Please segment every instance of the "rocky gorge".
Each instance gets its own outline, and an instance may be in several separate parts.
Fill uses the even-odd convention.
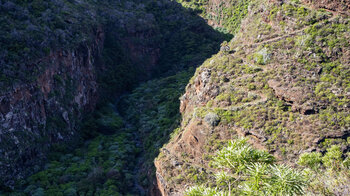
[[[210,54],[224,37],[210,28],[201,19],[174,2],[155,2],[151,1],[143,3],[123,2],[110,2],[106,1],[99,4],[92,2],[75,2],[65,3],[61,1],[51,2],[33,1],[20,3],[13,1],[1,2],[3,34],[2,38],[1,101],[1,186],[6,190],[15,188],[18,181],[32,174],[41,170],[48,158],[47,153],[63,144],[68,149],[77,148],[73,144],[96,136],[96,132],[109,128],[104,126],[98,130],[81,130],[88,126],[92,117],[86,114],[93,112],[98,108],[103,108],[106,103],[126,91],[130,91],[138,82],[146,80],[158,75],[163,72],[175,72],[181,69],[192,66]],[[207,48],[196,57],[190,58],[194,51],[188,51],[187,48],[196,49],[203,45]],[[177,40],[184,38],[185,33],[188,39],[186,47],[178,45]],[[14,27],[6,26],[6,20],[12,22]],[[170,52],[176,52],[178,56],[172,56],[168,58]],[[173,22],[167,25],[165,16]],[[178,33],[168,34],[176,28]],[[191,39],[200,39],[196,44]],[[58,12],[70,13],[63,16]],[[188,55],[184,60],[182,53]],[[175,41],[176,45],[172,44],[167,43]],[[39,31],[40,27],[47,31]],[[33,36],[37,36],[37,40],[33,40]],[[194,32],[200,31],[199,35]]]
[[[305,175],[305,186],[302,191],[290,195],[304,193],[320,195],[346,195],[349,191],[349,129],[350,125],[349,112],[349,1],[252,0],[156,1],[48,1],[33,0],[24,2],[12,1],[0,1],[2,35],[0,39],[2,43],[0,54],[0,153],[0,194],[9,195],[204,195],[196,186],[231,192],[236,195],[259,195],[274,194],[262,186],[247,193],[244,182],[250,182],[244,171],[234,173],[235,169],[225,169],[232,173],[232,189],[214,179],[220,169],[214,162],[219,151],[227,146],[227,142],[243,136],[253,148],[273,155],[277,165],[287,165],[305,173],[312,163],[301,160],[303,156],[316,156],[317,168]],[[193,194],[189,190],[199,190]]]

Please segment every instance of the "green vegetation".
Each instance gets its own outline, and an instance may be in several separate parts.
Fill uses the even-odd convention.
[[[97,195],[124,195],[130,191],[134,185],[133,173],[136,162],[136,158],[139,154],[141,149],[136,146],[134,132],[135,130],[131,128],[123,128],[121,118],[117,113],[113,112],[114,105],[109,105],[98,112],[98,118],[94,121],[97,126],[90,126],[98,129],[100,131],[95,133],[95,138],[89,140],[82,146],[72,151],[67,147],[61,146],[50,154],[50,161],[45,165],[45,169],[18,183],[16,190],[24,190],[20,192],[11,193],[10,195]],[[104,135],[98,132],[108,133],[110,135]],[[95,131],[90,129],[85,132]]]
[[[300,195],[304,193],[304,189],[307,184],[307,180],[306,176],[303,172],[296,169],[293,169],[285,165],[279,165],[274,163],[274,157],[265,151],[255,149],[247,143],[247,139],[239,138],[228,143],[228,145],[217,152],[213,159],[212,164],[219,169],[215,176],[216,182],[213,187],[206,187],[203,185],[196,186],[189,188],[184,195],[190,196],[211,195],[290,195]]]
[[[207,20],[212,22],[216,25],[218,30],[227,34],[235,34],[239,29],[242,19],[247,15],[248,11],[248,6],[253,1],[249,0],[237,0],[221,1],[216,5],[209,7],[209,0],[178,0],[183,6],[194,10]]]
[[[349,17],[335,14],[324,10],[316,10],[308,8],[299,1],[285,1],[282,5],[260,1],[249,5],[250,14],[244,22],[244,26],[231,42],[222,44],[229,50],[223,50],[203,63],[191,80],[186,95],[192,108],[184,115],[183,124],[176,131],[181,138],[178,146],[172,142],[163,149],[178,147],[184,149],[194,146],[206,150],[202,153],[203,161],[198,161],[197,152],[187,151],[186,156],[178,155],[173,152],[169,155],[163,154],[157,162],[165,164],[160,169],[173,171],[161,173],[169,184],[175,184],[175,176],[194,176],[184,179],[173,186],[175,190],[189,184],[198,186],[193,189],[193,195],[215,195],[214,192],[228,191],[228,181],[220,186],[220,180],[214,182],[215,174],[208,163],[213,153],[232,135],[246,135],[259,145],[276,154],[279,159],[294,166],[296,158],[305,150],[317,151],[317,153],[303,154],[298,164],[311,168],[302,172],[309,185],[303,188],[306,195],[340,195],[346,193],[348,186],[344,184],[348,179],[348,169],[345,169],[349,154],[341,154],[349,149],[349,139],[347,131],[350,125],[349,109],[348,105],[349,101],[349,60],[347,55],[350,50],[348,41],[349,35]],[[220,120],[219,125],[207,129],[205,116],[215,113]],[[195,137],[202,137],[198,145],[182,141],[192,130]],[[183,4],[205,7],[206,1],[196,1],[198,4],[183,0]],[[182,161],[182,168],[173,167],[172,162],[177,158]],[[199,84],[209,69],[210,74],[205,85]],[[194,133],[197,127],[203,135]],[[338,190],[331,190],[330,186],[336,186]],[[322,175],[323,172],[329,175],[329,179]],[[191,166],[195,172],[185,169]],[[208,10],[200,8],[201,13]],[[319,185],[320,191],[316,190]]]
[[[343,159],[344,155],[341,150],[339,145],[333,145],[327,149],[327,152],[323,155],[317,152],[305,153],[301,154],[299,158],[298,164],[307,168],[312,169],[307,172],[309,176],[310,182],[308,189],[307,188],[308,192],[313,193],[319,195],[333,195],[344,194],[350,180],[350,162],[347,154],[347,158]]]
[[[146,6],[146,10],[154,15],[162,39],[156,41],[160,41],[160,53],[159,66],[156,71],[157,73],[170,72],[173,74],[177,72],[192,66],[198,66],[206,59],[217,52],[221,43],[225,40],[228,41],[232,38],[232,34],[227,34],[216,31],[206,23],[201,17],[197,16],[193,9],[187,9],[175,1],[161,0],[163,1],[150,1]]]
[[[154,170],[153,160],[158,156],[160,148],[169,141],[171,134],[175,127],[179,126],[180,120],[179,108],[180,104],[179,97],[184,93],[185,87],[193,73],[193,68],[191,68],[187,71],[184,71],[168,77],[149,81],[141,85],[137,88],[129,95],[124,98],[121,102],[122,110],[122,115],[124,115],[128,122],[136,126],[138,130],[138,133],[142,139],[144,151],[144,167]]]
[[[207,58],[218,51],[221,41],[230,39],[231,35],[225,35],[214,30],[190,9],[185,9],[177,2],[165,0],[159,1],[149,0],[141,3],[130,1],[67,1],[61,0],[46,2],[41,0],[29,1],[21,1],[11,0],[4,2],[0,2],[0,24],[4,27],[0,31],[0,39],[3,43],[0,47],[0,57],[5,60],[0,61],[0,90],[6,90],[14,85],[35,82],[38,76],[52,64],[45,61],[48,56],[72,56],[72,61],[84,59],[83,63],[92,62],[94,66],[90,73],[97,78],[99,97],[98,112],[82,115],[83,121],[81,131],[75,135],[80,136],[85,140],[102,140],[104,135],[115,135],[117,130],[124,129],[125,125],[108,103],[114,101],[115,96],[131,90],[142,81],[160,76],[164,78],[149,83],[153,91],[151,95],[146,93],[138,94],[136,100],[145,95],[152,99],[152,112],[145,111],[145,115],[155,120],[147,125],[158,128],[149,133],[141,133],[145,138],[144,145],[147,152],[147,166],[151,167],[152,160],[158,153],[158,149],[167,142],[173,125],[179,123],[179,98],[183,91],[193,70],[175,75],[180,71],[200,64]],[[72,107],[72,113],[68,114],[70,119],[79,120],[81,111],[74,102],[78,82],[71,79],[71,75],[66,73],[65,67],[58,64],[60,74],[54,74],[54,80],[55,86],[48,96],[54,102],[64,103],[62,107]],[[48,117],[46,129],[41,130],[44,136],[40,140],[39,145],[46,141],[45,149],[51,148],[49,143],[51,135],[45,133],[54,133],[58,130],[71,135],[71,129],[81,127],[75,122],[73,127],[68,127],[63,117],[54,110],[48,110]],[[137,122],[139,114],[131,112],[124,115],[136,115],[129,121],[140,127],[141,122]],[[72,143],[69,149],[73,149],[83,142],[69,141],[65,137],[65,141]],[[37,187],[40,193],[50,187]],[[36,172],[42,169],[38,160]],[[57,182],[50,179],[50,186]],[[95,189],[101,189],[104,182]],[[47,171],[43,176],[52,174]],[[151,88],[146,85],[139,88]],[[154,110],[160,113],[154,116]],[[96,44],[104,39],[104,43]],[[29,181],[25,184],[31,185]],[[133,107],[130,102],[129,107]]]
[[[185,9],[179,4],[173,1],[164,0],[160,1],[149,0],[144,2],[144,6],[138,6],[134,3],[124,5],[125,12],[130,11],[135,15],[118,16],[128,24],[125,28],[119,26],[120,24],[112,21],[106,28],[106,38],[103,53],[104,69],[99,69],[98,82],[101,87],[101,94],[105,95],[104,98],[135,88],[138,82],[146,80],[154,77],[174,75],[178,72],[200,64],[207,58],[218,51],[220,43],[225,40],[228,40],[233,37],[216,31],[209,26],[198,16],[190,9]],[[133,35],[132,31],[142,32],[142,36],[137,36]],[[147,54],[139,52],[136,50],[153,50]],[[139,18],[144,18],[148,20],[139,22]],[[158,61],[153,63],[152,59]],[[134,54],[133,47],[136,47]],[[144,64],[149,62],[149,66]]]
[[[263,49],[256,53],[255,56],[255,62],[260,65],[265,65],[270,59],[271,53],[270,55],[267,48],[263,48]]]
[[[86,118],[82,130],[84,139],[89,139],[84,145],[77,149],[70,152],[68,147],[60,146],[54,150],[50,155],[50,161],[46,165],[44,170],[22,181],[18,182],[17,190],[23,190],[23,192],[14,192],[9,195],[23,195],[27,194],[34,195],[39,194],[52,195],[73,195],[80,194],[91,195],[95,194],[104,195],[115,195],[138,194],[134,189],[135,183],[135,178],[144,186],[149,185],[149,178],[145,175],[139,175],[135,176],[135,172],[154,170],[153,161],[159,152],[159,148],[164,144],[169,141],[170,134],[174,127],[179,125],[179,121],[180,115],[178,111],[179,105],[179,97],[184,91],[185,86],[192,75],[194,70],[191,68],[187,71],[181,72],[176,75],[149,81],[134,90],[128,95],[123,97],[118,105],[107,104],[92,115]],[[142,168],[138,168],[137,161],[141,157],[144,161]],[[114,111],[119,107],[125,120]],[[142,142],[141,146],[136,142],[142,138]]]
[[[0,3],[0,26],[2,27],[0,31],[0,39],[1,43],[0,50],[0,57],[2,60],[0,63],[0,74],[2,79],[0,81],[6,83],[1,89],[14,82],[32,82],[36,75],[47,65],[39,65],[37,62],[38,59],[48,55],[52,52],[58,49],[75,49],[82,43],[88,44],[93,42],[91,34],[93,30],[97,28],[97,24],[101,22],[100,17],[96,17],[96,4],[91,1],[65,1],[61,0],[53,1],[34,0],[30,1],[22,1],[13,0]],[[31,64],[25,67],[25,63]],[[102,4],[108,2],[104,0]]]
[[[42,59],[59,51],[63,53],[85,50],[91,50],[97,39],[96,34],[101,30],[106,34],[103,52],[103,60],[98,59],[96,69],[99,73],[98,79],[104,94],[123,91],[132,88],[138,82],[149,78],[153,74],[157,75],[172,70],[171,75],[187,67],[197,65],[217,51],[219,45],[224,39],[229,40],[231,36],[218,33],[206,24],[200,17],[195,15],[193,11],[185,9],[178,3],[167,0],[158,1],[150,0],[144,1],[141,6],[135,2],[122,0],[118,1],[105,0],[99,1],[70,1],[58,0],[52,1],[34,0],[26,1],[10,0],[0,4],[0,39],[1,43],[0,50],[0,91],[15,83],[23,83],[36,81],[38,75],[44,71],[50,64],[38,59]],[[156,64],[161,66],[148,65],[148,74],[143,74],[140,68],[146,62]],[[140,51],[148,49],[144,54]],[[158,58],[160,62],[152,62]]]
[[[349,158],[343,159],[343,154],[338,145],[331,146],[324,155],[318,152],[304,153],[300,155],[298,163],[303,169],[293,169],[287,165],[275,164],[275,160],[273,156],[264,151],[254,149],[248,144],[246,139],[240,138],[230,142],[212,157],[212,164],[216,170],[218,172],[211,177],[215,179],[215,183],[210,183],[198,184],[187,189],[186,195],[190,196],[209,195],[286,195],[335,195],[345,193],[347,184],[350,179],[350,169]]]
[[[84,145],[72,152],[53,152],[44,170],[18,183],[17,187],[25,194],[38,195],[49,194],[66,195],[116,195],[135,194],[135,180],[145,187],[151,184],[155,174],[153,162],[156,156],[164,165],[164,180],[171,186],[194,185],[186,191],[186,195],[338,195],[347,191],[350,178],[350,161],[348,152],[344,154],[349,148],[349,137],[345,132],[350,126],[349,103],[350,78],[349,59],[349,17],[335,15],[324,10],[312,10],[304,6],[297,0],[285,1],[282,6],[264,1],[233,0],[222,1],[210,8],[208,0],[196,0],[160,1],[150,0],[138,7],[136,3],[120,1],[119,9],[121,16],[115,16],[105,0],[99,6],[87,0],[85,9],[94,13],[95,8],[108,16],[92,17],[80,26],[73,38],[76,45],[89,43],[89,33],[92,29],[84,28],[100,22],[106,26],[106,37],[101,68],[98,72],[98,81],[103,99],[97,112],[87,116],[82,129],[82,137],[88,140]],[[202,149],[194,155],[189,152],[180,152],[170,157],[164,145],[179,135],[189,123],[200,127],[205,139]],[[194,71],[192,67],[200,64],[218,50],[219,43],[232,37],[232,33],[236,37],[230,42],[224,42],[219,53],[204,62],[190,82],[188,99],[194,100],[193,113],[185,114],[181,125],[179,111],[179,97],[185,92],[185,87]],[[35,45],[27,47],[11,37],[10,43],[1,48],[0,55],[9,52],[8,58],[13,61],[21,57],[18,51],[23,48],[23,55],[36,57],[46,55],[56,48],[48,44],[37,56],[31,54]],[[38,18],[40,24],[44,12],[51,6],[52,2],[31,1],[22,5],[34,10],[32,18]],[[243,137],[225,144],[230,137],[238,134],[247,135],[258,144],[277,155],[278,160],[266,151],[254,149]],[[61,116],[48,118],[47,126],[51,129],[67,129]],[[9,82],[20,74],[4,74],[18,69],[17,65],[0,72],[0,82]],[[122,97],[116,105],[106,103],[116,95],[134,88]],[[59,28],[70,28],[69,18],[57,18]],[[194,83],[199,75],[206,81],[204,89]],[[12,17],[10,11],[6,11],[5,17],[0,19],[0,24],[7,28],[4,21]],[[144,65],[148,58],[158,59],[155,67]],[[219,33],[210,28],[197,14],[216,26]],[[76,25],[84,11],[80,8],[73,20]],[[238,31],[243,18],[247,16],[248,8],[251,12],[242,29]],[[61,86],[67,81],[55,74],[54,79]],[[160,51],[151,57],[137,51]],[[163,76],[143,83],[135,89],[137,83],[155,76]],[[203,70],[211,71],[208,77],[202,76]],[[1,35],[0,41],[7,39],[9,33]],[[50,97],[59,96],[58,92],[52,91]],[[67,3],[77,9],[78,3]],[[276,161],[283,161],[292,165],[281,164]],[[0,12],[6,5],[0,3]],[[62,44],[58,48],[72,47]],[[140,48],[128,47],[140,44]],[[148,172],[152,175],[138,175]],[[147,18],[143,23],[139,18]],[[296,166],[295,159],[300,155]],[[41,69],[31,72],[37,74]],[[208,131],[205,122],[210,125]]]
[[[319,168],[321,165],[322,158],[321,160],[322,153],[313,152],[311,153],[304,153],[299,157],[298,164],[304,166],[308,166],[310,168],[314,169],[314,170]]]

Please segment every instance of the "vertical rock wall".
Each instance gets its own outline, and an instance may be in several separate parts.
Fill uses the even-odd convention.
[[[1,179],[5,185],[13,185],[14,181],[27,175],[33,171],[27,167],[34,167],[34,171],[40,168],[39,165],[45,158],[45,153],[50,145],[60,142],[66,142],[74,139],[77,133],[78,123],[84,112],[93,111],[97,100],[97,90],[95,61],[98,57],[103,47],[104,34],[100,28],[95,33],[95,42],[91,45],[82,45],[76,49],[70,50],[62,50],[53,52],[48,56],[34,63],[45,67],[42,73],[31,83],[17,85],[7,92],[1,92],[0,97],[0,173]]]

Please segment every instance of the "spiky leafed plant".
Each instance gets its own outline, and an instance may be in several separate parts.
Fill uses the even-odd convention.
[[[270,167],[271,177],[266,183],[268,195],[281,196],[298,195],[302,195],[304,192],[304,187],[305,187],[307,183],[304,175],[300,172],[287,166],[282,164],[283,165],[271,165]]]
[[[304,193],[304,189],[307,181],[303,173],[284,165],[273,165],[274,157],[265,151],[254,149],[251,145],[247,143],[247,139],[239,138],[239,139],[229,142],[229,144],[217,153],[217,154],[213,159],[213,164],[223,170],[215,175],[216,181],[217,183],[215,188],[207,188],[203,186],[198,186],[190,188],[186,193],[187,196],[208,195],[230,195],[233,193],[241,195],[270,195],[277,196],[300,195]]]
[[[269,152],[254,149],[251,145],[247,143],[247,139],[243,138],[239,138],[230,142],[227,146],[220,150],[214,158],[214,164],[221,168],[229,168],[237,173],[238,173],[244,170],[253,163],[270,163],[274,162],[274,157],[268,153]]]
[[[215,177],[218,184],[224,183],[225,186],[228,187],[228,194],[231,195],[232,182],[234,178],[233,176],[228,173],[224,171],[222,171],[215,174]]]
[[[269,165],[265,163],[255,163],[248,167],[247,173],[249,176],[248,180],[247,181],[250,185],[254,191],[259,192],[264,185],[268,180],[269,178],[269,170],[268,172]]]
[[[195,186],[190,188],[185,192],[185,196],[228,196],[228,194],[227,192],[219,191],[216,189],[206,187],[202,186]]]

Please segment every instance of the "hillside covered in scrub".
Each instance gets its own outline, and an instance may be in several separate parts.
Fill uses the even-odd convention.
[[[350,188],[350,2],[346,0],[172,0],[98,0],[30,0],[26,1],[0,0],[0,195],[163,195],[167,196],[242,195],[349,195]]]
[[[309,163],[320,164],[315,171],[305,175],[311,178],[299,194],[332,195],[347,195],[349,191],[349,167],[348,163],[350,124],[350,63],[349,59],[350,51],[348,5],[344,2],[332,1],[331,6],[326,5],[319,9],[320,4],[311,2],[293,1],[183,1],[184,6],[200,10],[200,15],[229,32],[237,32],[231,41],[222,43],[220,52],[207,60],[199,67],[187,86],[184,95],[180,98],[182,118],[181,126],[176,129],[176,136],[162,148],[156,162],[158,184],[163,195],[182,195],[188,187],[199,185],[215,190],[229,191],[227,182],[231,182],[231,192],[238,195],[288,195],[292,192],[284,192],[275,185],[262,186],[272,177],[263,172],[274,173],[267,170],[261,170],[261,180],[256,181],[258,187],[253,187],[249,172],[253,170],[257,172],[260,167],[256,165],[249,166],[249,154],[246,147],[232,148],[222,156],[227,159],[242,159],[244,169],[231,165],[215,165],[219,151],[230,140],[245,136],[254,148],[270,152],[279,164],[284,164],[296,168],[301,174],[303,168]],[[239,28],[232,26],[234,18],[222,13],[236,13],[235,9],[239,9],[238,13],[246,13]],[[220,171],[226,171],[230,180],[223,182],[214,177]],[[328,151],[335,151],[331,161],[321,162],[322,156],[328,156]],[[300,155],[308,156],[307,164],[297,164]],[[203,193],[210,190],[203,188],[193,189],[193,196],[196,191]]]

